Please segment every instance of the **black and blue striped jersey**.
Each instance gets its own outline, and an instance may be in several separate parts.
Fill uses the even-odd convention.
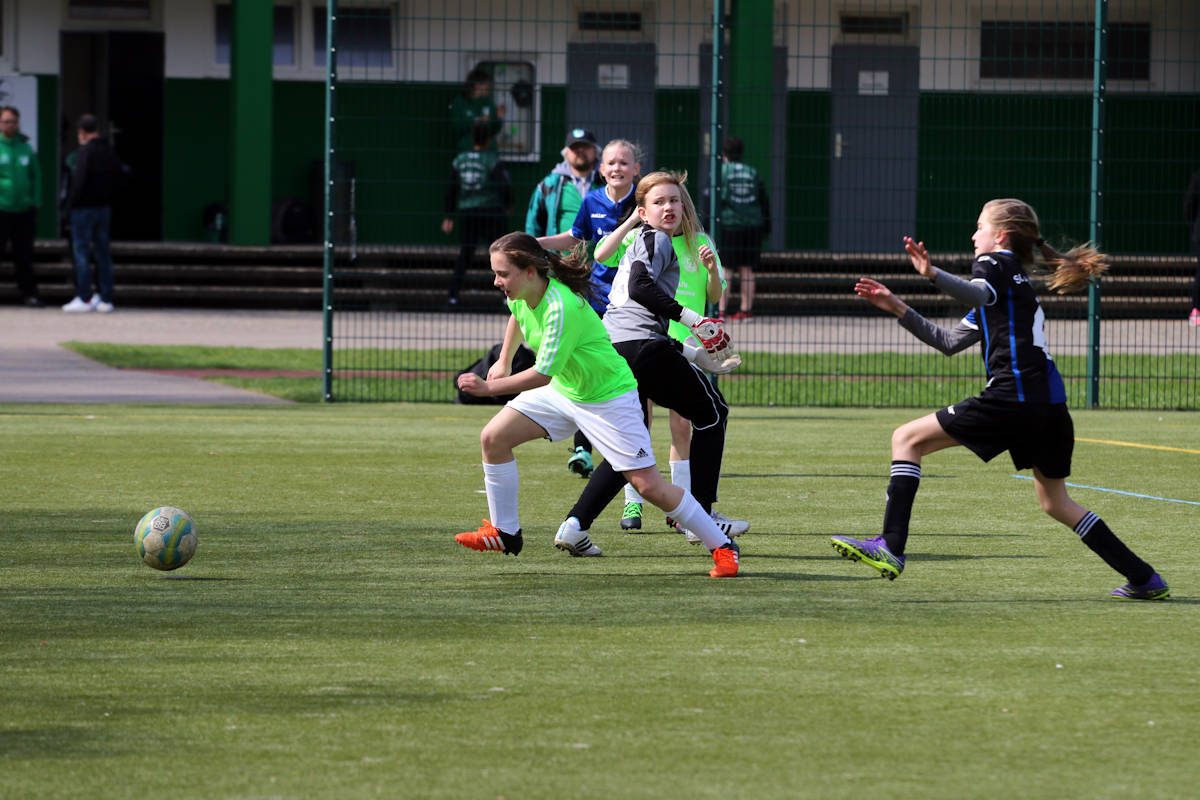
[[[1066,403],[1066,394],[1062,379],[1046,348],[1043,311],[1029,277],[1018,259],[1009,250],[980,255],[973,264],[971,282],[984,282],[991,293],[991,302],[972,309],[963,320],[964,324],[979,331],[988,380],[982,395],[1023,402],[1044,403]]]

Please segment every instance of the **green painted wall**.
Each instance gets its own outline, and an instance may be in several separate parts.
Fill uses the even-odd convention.
[[[164,112],[164,239],[172,241],[198,241],[206,238],[202,222],[204,208],[211,203],[229,203],[229,164],[230,87],[227,80],[167,79]],[[324,86],[320,83],[275,81],[273,91],[272,201],[290,197],[308,204],[310,197],[310,163],[322,159]]]
[[[771,208],[773,226],[785,225],[785,244],[787,249],[824,249],[828,247],[829,190],[829,149],[831,118],[830,94],[825,91],[788,92],[787,103],[788,149],[785,157],[786,193],[786,209]]]

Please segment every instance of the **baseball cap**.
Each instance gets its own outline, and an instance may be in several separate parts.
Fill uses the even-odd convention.
[[[577,127],[569,130],[566,141],[566,146],[569,147],[574,144],[584,142],[595,146],[599,145],[593,133],[589,130]]]

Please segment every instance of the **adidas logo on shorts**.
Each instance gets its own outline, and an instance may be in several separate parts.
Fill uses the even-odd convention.
[[[639,450],[635,457],[638,458],[642,458],[649,457],[647,453],[643,448],[639,448]]]

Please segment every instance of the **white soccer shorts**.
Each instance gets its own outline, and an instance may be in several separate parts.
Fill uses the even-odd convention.
[[[508,407],[524,415],[546,430],[551,441],[559,441],[573,436],[576,430],[582,431],[592,444],[618,473],[653,466],[656,462],[653,452],[649,433],[645,425],[637,391],[633,390],[606,401],[591,403],[571,401],[551,386],[547,385],[520,394],[508,403]]]

